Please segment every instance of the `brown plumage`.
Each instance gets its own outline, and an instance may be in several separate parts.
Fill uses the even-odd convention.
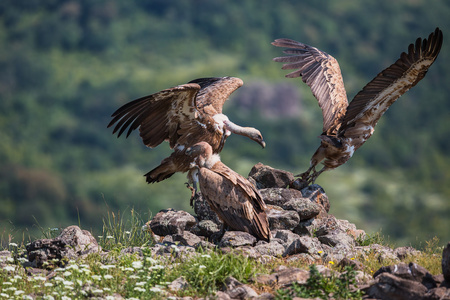
[[[205,142],[200,142],[187,149],[186,154],[192,158],[193,162],[191,166],[193,170],[196,174],[192,177],[197,178],[202,195],[224,223],[234,230],[243,231],[247,232],[263,240],[270,241],[270,231],[267,216],[265,212],[266,206],[261,196],[255,187],[248,180],[231,169],[221,162],[218,154],[214,154],[210,145]]]
[[[273,59],[278,62],[284,62],[283,69],[297,69],[285,77],[293,78],[301,76],[303,81],[310,87],[323,112],[323,132],[321,136],[321,144],[312,157],[309,170],[299,175],[308,183],[313,183],[323,171],[333,169],[345,163],[362,144],[373,134],[374,128],[381,116],[398,98],[422,79],[439,54],[443,41],[442,31],[437,28],[427,39],[418,38],[415,44],[411,44],[408,48],[408,53],[403,52],[398,60],[380,73],[359,92],[348,105],[347,98],[341,73],[338,62],[330,55],[318,49],[290,39],[277,39],[272,44],[276,46],[290,48],[283,53],[293,55]],[[316,171],[316,166],[323,160],[324,167],[320,171]]]
[[[127,138],[133,130],[138,128],[144,144],[151,148],[156,147],[164,141],[168,141],[170,146],[174,151],[170,156],[164,159],[158,167],[145,174],[148,183],[158,182],[170,177],[176,172],[184,172],[188,171],[190,163],[185,155],[185,149],[201,141],[205,141],[211,145],[214,153],[219,153],[223,148],[226,138],[232,133],[245,136],[265,147],[265,143],[260,132],[254,128],[238,126],[230,121],[226,115],[222,114],[222,107],[230,95],[243,84],[241,79],[233,77],[222,77],[220,78],[202,78],[143,97],[125,104],[112,114],[113,118],[108,127],[115,125],[113,133],[118,132],[118,137],[128,129]]]

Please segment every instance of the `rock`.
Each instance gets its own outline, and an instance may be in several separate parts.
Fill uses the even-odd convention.
[[[364,265],[359,261],[354,259],[344,258],[338,263],[338,265],[337,266],[342,269],[343,269],[347,266],[353,266],[354,270],[362,270],[364,269]]]
[[[257,163],[252,169],[249,174],[249,179],[258,189],[271,188],[285,188],[289,186],[291,182],[295,179],[292,173],[283,170],[275,169],[269,166],[264,165],[261,163]]]
[[[312,201],[317,203],[321,205],[325,210],[328,214],[330,207],[330,203],[328,198],[323,188],[316,184],[314,184],[302,189],[301,188],[301,192],[303,196],[303,197],[308,198]]]
[[[286,210],[291,210],[296,211],[299,215],[301,220],[304,220],[312,218],[319,214],[322,208],[322,206],[312,201],[308,198],[303,197],[302,193],[299,191],[294,189],[276,188],[268,188],[266,189],[261,189],[260,192],[262,196],[265,203],[269,205],[275,205],[280,207]]]
[[[420,283],[412,280],[403,279],[392,274],[386,272],[377,276],[375,284],[374,284],[368,288],[367,293],[370,297],[381,299],[422,299],[427,291],[426,287]]]
[[[273,232],[274,239],[280,239],[285,248],[285,250],[282,255],[284,257],[295,254],[299,253],[303,253],[316,254],[322,250],[321,246],[317,239],[306,236],[300,236],[288,230],[278,230]]]
[[[383,266],[373,274],[374,278],[375,278],[381,274],[385,273],[389,273],[403,279],[411,280],[423,283],[422,282],[424,278],[428,273],[431,278],[431,275],[426,269],[421,266],[414,263],[405,264],[404,263],[397,264],[388,266]]]
[[[442,256],[442,269],[443,275],[446,281],[450,283],[450,241],[445,248],[444,248]]]
[[[139,247],[128,247],[130,248],[126,248],[120,251],[121,255],[132,254],[136,254],[141,257],[143,257],[143,252],[141,248]]]
[[[423,299],[426,300],[450,300],[450,289],[448,289],[444,287],[440,287],[429,290],[427,293],[426,293]]]
[[[254,236],[246,232],[238,231],[227,231],[223,236],[219,244],[219,247],[233,247],[248,246],[252,246],[256,244],[257,240]]]
[[[181,233],[186,230],[190,230],[195,224],[196,226],[196,221],[194,217],[188,213],[184,211],[179,211],[172,209],[168,209],[166,210],[162,210],[156,214],[150,223],[150,228],[154,233],[158,235],[163,236]]]
[[[274,273],[269,275],[265,274],[260,274],[256,276],[253,280],[257,283],[267,285],[275,285],[282,286],[289,285],[295,282],[302,284],[306,283],[306,282],[309,277],[309,271],[296,268],[286,268]]]
[[[75,259],[79,257],[84,257],[89,254],[101,251],[101,248],[91,233],[85,230],[81,230],[78,226],[69,226],[63,230],[59,236],[53,239],[44,239],[33,241],[26,247],[29,260],[32,264],[33,267],[43,267],[44,264],[55,259],[57,265],[64,265],[63,259]]]
[[[225,279],[224,284],[224,292],[228,295],[229,295],[231,299],[247,299],[255,297],[259,296],[258,295],[255,290],[254,290],[250,287],[238,281],[238,280],[231,276],[230,276]]]
[[[189,284],[186,279],[182,276],[172,281],[168,286],[169,290],[173,292],[177,292],[181,290],[185,289],[189,287]]]
[[[408,247],[399,247],[395,249],[394,250],[394,255],[395,255],[399,258],[397,259],[403,260],[407,258],[408,256],[412,256],[416,255],[421,252],[417,250],[412,247],[406,246]]]
[[[172,240],[174,243],[179,242],[180,245],[185,246],[189,246],[194,247],[202,241],[198,236],[188,231],[184,231],[181,233],[172,235]]]
[[[266,243],[257,245],[253,248],[262,255],[268,255],[276,257],[281,256],[282,256],[285,250],[285,247],[277,241],[275,241],[271,240],[270,243]]]
[[[201,192],[199,190],[193,199],[194,203],[194,211],[199,221],[208,220],[213,222],[217,224],[218,225],[222,224],[222,222],[217,215],[211,208],[207,201],[202,196]]]
[[[190,231],[195,234],[209,238],[213,236],[215,234],[220,233],[221,229],[219,225],[211,220],[203,220],[199,222],[199,223],[192,227]]]
[[[285,229],[292,230],[299,224],[300,218],[297,212],[284,210],[276,206],[268,205],[266,212],[269,222],[270,230]]]

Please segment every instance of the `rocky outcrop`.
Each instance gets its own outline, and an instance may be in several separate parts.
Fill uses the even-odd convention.
[[[394,249],[380,245],[359,246],[359,242],[365,239],[365,232],[347,221],[338,219],[329,213],[330,203],[324,190],[318,184],[305,187],[290,173],[259,164],[252,169],[249,180],[257,186],[268,207],[267,211],[271,232],[270,242],[259,241],[249,233],[237,231],[228,231],[199,193],[195,198],[194,208],[195,216],[183,211],[169,209],[160,211],[143,229],[152,231],[155,243],[150,249],[152,257],[165,256],[168,262],[176,262],[199,254],[195,249],[202,248],[204,252],[215,247],[224,253],[239,253],[263,262],[282,257],[289,262],[298,260],[316,264],[319,272],[325,276],[340,276],[338,272],[328,269],[325,265],[336,264],[341,267],[352,265],[357,273],[358,288],[363,290],[370,299],[450,299],[450,243],[443,249],[442,275],[434,276],[421,266],[412,263],[406,264],[401,261],[419,252],[411,247],[401,247]],[[27,256],[29,261],[23,265],[44,269],[50,261],[61,267],[65,261],[101,251],[95,239],[90,233],[75,226],[69,226],[55,239],[43,239],[34,241],[27,246]],[[309,277],[309,271],[300,269],[280,266],[268,274],[257,274],[250,280],[255,284],[281,288],[288,287],[294,283],[305,284]],[[274,299],[274,295],[267,293],[258,294],[251,286],[242,283],[232,277],[228,277],[220,291],[214,296],[218,299]],[[364,272],[365,268],[361,262],[370,257],[386,265],[371,276]],[[188,288],[189,284],[186,278],[180,277],[168,285],[169,290],[175,293]],[[122,250],[120,255],[133,255],[143,257],[142,248],[134,247]],[[2,258],[7,257],[12,253],[5,251],[0,253],[0,267],[9,263]],[[38,273],[39,269],[30,269],[28,273]]]
[[[96,240],[89,231],[82,230],[77,226],[69,226],[63,230],[59,236],[53,239],[42,239],[34,241],[26,246],[29,261],[30,261],[33,267],[42,267],[45,265],[52,266],[48,264],[54,261],[57,265],[64,264],[64,260],[73,259],[85,256],[91,253],[95,253],[101,251],[101,249]]]

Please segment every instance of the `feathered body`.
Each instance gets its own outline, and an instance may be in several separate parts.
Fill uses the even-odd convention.
[[[113,133],[118,132],[118,138],[128,127],[127,138],[133,130],[138,128],[144,144],[151,148],[156,147],[164,141],[168,141],[170,146],[174,151],[171,155],[163,160],[160,165],[145,175],[148,183],[158,182],[170,177],[176,172],[185,172],[189,170],[190,163],[185,154],[186,149],[198,142],[204,141],[211,145],[214,153],[219,153],[223,148],[226,138],[232,133],[246,136],[265,147],[264,141],[260,132],[254,128],[246,127],[241,127],[233,123],[222,112],[222,108],[225,102],[232,93],[243,84],[241,79],[233,77],[223,77],[219,78],[202,78],[137,99],[124,105],[113,113],[113,118],[108,127],[115,125]]]
[[[408,48],[408,53],[403,52],[396,62],[381,72],[359,92],[349,105],[338,61],[330,55],[314,47],[289,39],[279,39],[272,43],[274,46],[290,48],[283,52],[292,56],[278,57],[273,59],[278,62],[284,62],[283,69],[296,69],[295,71],[285,76],[290,78],[299,77],[310,87],[323,112],[323,132],[320,137],[321,144],[312,157],[309,170],[299,175],[308,183],[313,183],[323,171],[333,169],[347,162],[356,150],[373,134],[375,126],[382,115],[398,98],[422,79],[439,54],[443,40],[442,32],[437,28],[427,39],[418,38],[415,44],[411,44]],[[324,168],[319,171],[314,168],[323,160]]]
[[[231,169],[221,162],[218,154],[214,154],[210,145],[204,142],[201,142],[188,149],[185,153],[192,158],[193,162],[191,167],[197,170],[197,174],[198,182],[202,195],[224,223],[234,230],[243,231],[247,232],[263,240],[270,241],[270,235],[269,223],[265,212],[266,206],[256,187],[245,178]]]

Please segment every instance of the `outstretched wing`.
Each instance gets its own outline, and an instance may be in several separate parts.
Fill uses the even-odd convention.
[[[189,83],[195,83],[200,85],[201,89],[197,96],[197,107],[201,110],[207,107],[211,107],[216,111],[213,113],[221,114],[223,105],[230,95],[237,89],[243,85],[243,81],[239,78],[233,77],[214,77],[210,78],[201,78],[190,81]]]
[[[141,137],[145,145],[152,148],[157,146],[165,140],[168,140],[172,149],[175,146],[179,137],[178,130],[182,124],[196,118],[197,117],[196,102],[196,96],[201,87],[198,84],[190,83],[170,88],[151,95],[140,98],[130,102],[122,106],[112,114],[113,118],[108,127],[115,125],[113,133],[118,132],[118,138],[128,127],[127,138],[131,132],[139,127]]]
[[[380,73],[357,94],[349,105],[340,130],[340,134],[344,134],[350,128],[352,128],[351,132],[358,132],[354,127],[357,127],[359,122],[361,126],[369,126],[374,127],[381,116],[399,97],[416,84],[425,76],[428,69],[436,59],[440,51],[443,41],[443,35],[441,29],[437,28],[434,32],[429,35],[428,39],[424,39],[418,38],[415,44],[410,44],[408,48],[408,53],[403,52],[398,60]]]
[[[289,39],[277,39],[271,44],[275,46],[289,48],[283,52],[291,56],[277,57],[273,61],[287,63],[283,65],[282,69],[297,69],[285,76],[289,78],[302,77],[302,80],[310,87],[313,94],[318,101],[323,113],[323,133],[332,134],[336,129],[345,113],[348,102],[340,68],[337,60],[330,55],[314,47]]]

